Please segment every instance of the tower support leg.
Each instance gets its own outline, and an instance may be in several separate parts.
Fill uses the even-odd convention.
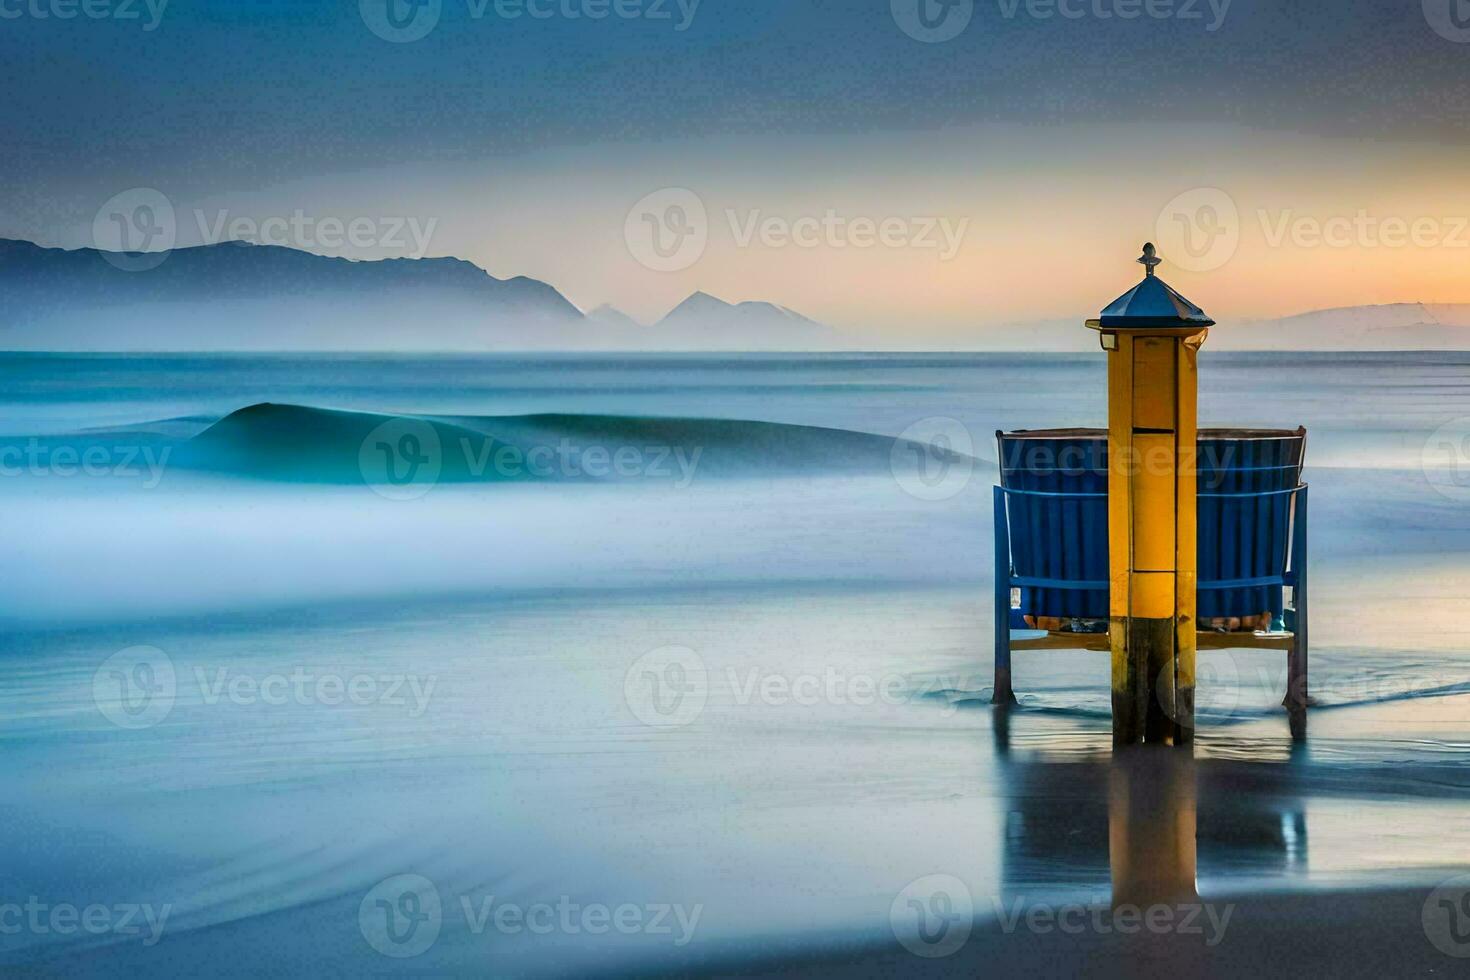
[[[1156,743],[1188,744],[1193,741],[1196,666],[1197,504],[1197,351],[1203,335],[1190,337],[1119,334],[1117,349],[1109,353],[1109,532],[1110,536],[1112,687],[1115,744]]]

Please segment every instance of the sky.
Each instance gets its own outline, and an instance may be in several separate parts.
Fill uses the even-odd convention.
[[[1470,302],[1470,3],[1465,0],[404,0],[233,2],[191,0],[0,0],[1,235],[63,246],[151,247],[246,237],[359,258],[455,255],[501,276],[528,275],[551,283],[584,310],[607,302],[650,322],[697,289],[731,300],[766,299],[830,323],[891,337],[918,329],[964,338],[1032,321],[1092,314],[1130,285],[1142,241],[1158,241],[1167,279],[1218,318],[1279,316],[1318,308],[1390,302]]]

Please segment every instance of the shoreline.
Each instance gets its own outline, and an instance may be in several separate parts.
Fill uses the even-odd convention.
[[[896,941],[835,940],[825,949],[800,949],[796,939],[770,941],[781,949],[767,952],[751,949],[752,943],[729,943],[719,950],[706,947],[682,965],[655,973],[660,976],[824,978],[925,976],[944,977],[1071,975],[1105,978],[1282,977],[1365,977],[1448,976],[1470,968],[1470,959],[1453,957],[1435,946],[1425,930],[1425,906],[1434,894],[1434,887],[1405,887],[1393,889],[1271,892],[1201,898],[1202,904],[1231,909],[1223,938],[1210,946],[1210,924],[1200,915],[1198,933],[1182,934],[1099,932],[1089,926],[1079,933],[1073,917],[1071,935],[1054,925],[1043,933],[995,919],[976,921],[965,944],[951,955],[932,959],[914,955]],[[1469,934],[1457,947],[1461,957],[1470,957]]]

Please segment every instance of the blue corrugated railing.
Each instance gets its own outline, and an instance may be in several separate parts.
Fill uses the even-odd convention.
[[[998,433],[1002,487],[997,488],[997,521],[1005,520],[1009,546],[1009,587],[1021,588],[1020,615],[1105,620],[1108,616],[1107,435],[1094,429],[1049,432]],[[1200,620],[1269,614],[1278,619],[1284,612],[1283,587],[1292,583],[1293,513],[1305,509],[1305,489],[1300,482],[1306,430],[1264,432],[1204,430],[1199,437],[1198,558],[1199,589],[1197,615]]]

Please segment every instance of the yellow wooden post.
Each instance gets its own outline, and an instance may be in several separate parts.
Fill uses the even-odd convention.
[[[1197,352],[1214,322],[1155,275],[1160,260],[1150,243],[1139,260],[1147,269],[1144,281],[1109,306],[1089,326],[1099,330],[1108,358],[1109,408],[1109,516],[1113,727],[1115,745],[1148,742],[1188,743],[1193,736],[1196,639],[1197,532]]]

